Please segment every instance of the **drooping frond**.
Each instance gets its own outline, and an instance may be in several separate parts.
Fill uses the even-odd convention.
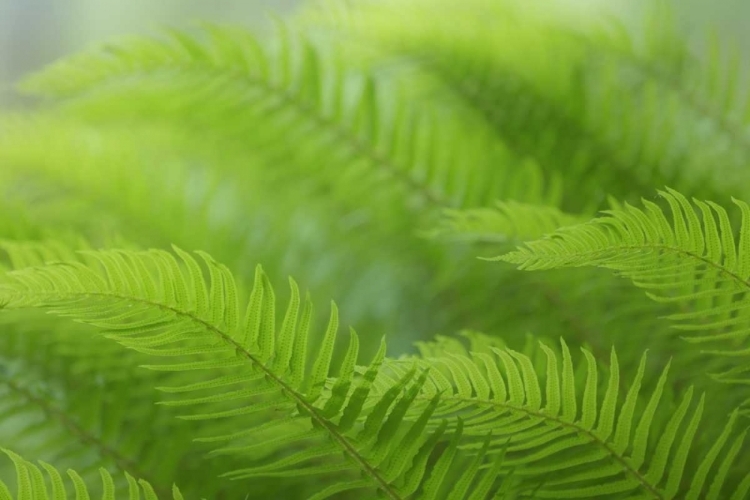
[[[585,269],[535,275],[521,276],[503,269],[496,269],[487,281],[497,282],[493,302],[495,322],[492,331],[511,324],[520,331],[545,332],[554,335],[562,335],[572,341],[581,342],[593,351],[597,359],[607,357],[611,340],[626,337],[636,343],[648,340],[654,359],[666,360],[675,347],[674,339],[667,335],[654,335],[669,333],[668,323],[661,318],[670,312],[666,305],[654,303],[629,284],[601,271]],[[482,254],[506,250],[515,245],[551,234],[558,229],[584,222],[585,218],[564,213],[553,207],[511,202],[497,202],[496,208],[446,211],[441,225],[426,235],[451,242],[464,242],[483,243]],[[687,352],[675,362],[685,365],[678,366],[676,377],[680,380],[697,360]],[[627,369],[637,369],[641,351],[626,351],[623,361]],[[508,304],[507,307],[495,308],[498,301]],[[524,296],[524,301],[513,301],[515,296]],[[471,296],[470,303],[482,300]],[[647,378],[655,374],[649,371]]]
[[[429,377],[416,399],[419,404],[412,411],[417,412],[440,394],[440,400],[432,416],[433,427],[447,415],[461,415],[464,435],[478,440],[491,431],[490,454],[502,448],[505,455],[502,467],[513,468],[515,476],[532,482],[549,477],[535,492],[535,498],[633,498],[683,499],[726,498],[744,474],[727,481],[726,473],[718,481],[707,479],[706,473],[714,467],[725,471],[732,468],[738,450],[743,446],[745,433],[734,433],[738,412],[733,413],[720,436],[713,443],[704,439],[704,429],[708,427],[704,418],[705,395],[696,398],[691,386],[673,404],[665,393],[669,363],[663,370],[654,388],[642,389],[647,356],[642,356],[635,378],[631,381],[622,380],[617,353],[612,348],[608,375],[604,375],[590,351],[583,349],[584,362],[576,366],[564,340],[558,353],[542,342],[531,356],[510,349],[495,347],[492,341],[473,334],[473,347],[480,350],[467,354],[457,341],[431,348],[429,357],[421,358],[420,364],[430,367]],[[412,366],[413,360],[388,361],[374,385],[378,391],[385,391]]]
[[[345,358],[336,368],[337,379],[331,388],[327,387],[338,326],[338,310],[333,304],[329,324],[320,344],[307,342],[312,309],[310,299],[301,300],[297,285],[291,280],[291,299],[280,325],[276,318],[274,292],[266,275],[258,268],[244,315],[240,311],[240,292],[230,271],[200,251],[209,279],[194,258],[178,249],[179,261],[168,252],[87,252],[83,255],[99,263],[91,266],[75,261],[11,272],[0,293],[6,309],[45,307],[54,314],[73,318],[104,330],[106,336],[144,355],[172,358],[170,363],[147,365],[155,371],[193,373],[194,381],[160,388],[175,397],[163,402],[168,406],[192,408],[182,419],[214,422],[214,432],[200,437],[199,441],[224,443],[215,454],[244,457],[249,466],[226,472],[228,478],[333,476],[340,480],[313,498],[325,498],[343,490],[376,489],[391,498],[409,498],[420,486],[436,494],[453,488],[460,499],[473,482],[487,490],[493,489],[498,467],[483,468],[484,455],[473,458],[472,473],[454,485],[442,485],[446,474],[426,471],[427,462],[438,457],[445,472],[463,463],[456,453],[461,434],[460,425],[452,426],[452,445],[442,450],[437,446],[446,426],[425,435],[424,431],[440,397],[420,410],[422,416],[412,423],[401,420],[427,379],[427,371],[410,369],[368,408],[364,406],[385,355],[385,343],[361,376],[353,374],[360,342],[353,331]],[[311,368],[308,364],[308,352],[314,359]]]
[[[742,220],[738,241],[726,210],[716,203],[693,200],[692,204],[679,192],[670,189],[660,193],[670,205],[671,218],[667,218],[663,210],[653,202],[644,199],[645,210],[626,205],[624,209],[608,211],[607,215],[584,224],[564,229],[544,239],[527,243],[516,251],[496,259],[519,265],[521,269],[536,270],[566,267],[593,266],[609,268],[630,279],[653,299],[672,306],[677,310],[668,316],[692,343],[719,344],[712,352],[741,357],[747,356],[750,352],[747,342],[750,331],[750,321],[747,314],[750,271],[750,209],[744,201],[732,199],[740,209]]]
[[[75,470],[67,469],[67,478],[53,466],[48,463],[40,461],[38,465],[28,461],[12,451],[3,448],[2,452],[12,461],[16,471],[16,496],[12,495],[10,486],[0,480],[0,498],[11,500],[15,498],[19,500],[31,499],[36,500],[64,500],[68,499],[85,500],[91,498],[92,485],[85,482]],[[145,500],[171,499],[176,500],[183,500],[183,497],[176,485],[172,486],[171,495],[157,495],[151,485],[145,481],[126,474],[127,486],[126,490],[116,488],[114,479],[108,471],[102,468],[99,472],[101,479],[101,485],[95,488],[100,491],[103,499],[112,500],[128,498],[139,498],[143,493]]]

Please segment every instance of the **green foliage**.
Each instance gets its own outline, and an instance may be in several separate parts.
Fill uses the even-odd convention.
[[[57,62],[18,85],[36,101],[30,110],[0,117],[0,443],[9,459],[0,464],[0,498],[278,498],[504,499],[531,498],[745,499],[750,495],[750,451],[746,439],[750,402],[750,191],[748,182],[750,102],[744,89],[746,74],[738,55],[711,41],[707,55],[693,54],[662,2],[636,28],[595,16],[580,19],[550,0],[541,8],[510,0],[360,1],[315,2],[260,37],[241,27],[204,25],[110,43]],[[335,299],[323,315],[308,289]],[[297,276],[282,287],[274,281],[287,273]]]
[[[82,478],[77,472],[71,469],[67,471],[68,478],[72,485],[75,496],[71,497],[67,491],[63,477],[57,469],[45,462],[39,462],[44,472],[37,466],[8,450],[2,450],[11,459],[16,470],[18,486],[17,498],[30,498],[44,500],[50,500],[49,491],[54,499],[63,499],[74,498],[78,500],[84,500],[90,498],[89,490]],[[146,500],[155,500],[159,498],[149,483],[143,480],[137,480],[126,473],[128,488],[129,498],[139,498],[142,491]],[[102,498],[108,500],[114,500],[121,497],[116,496],[115,485],[113,478],[109,472],[103,468],[99,470],[101,476],[102,490]],[[5,499],[13,499],[6,484],[0,483],[0,495]],[[176,500],[184,500],[179,490],[175,485],[169,497],[165,496],[161,498],[172,498]]]

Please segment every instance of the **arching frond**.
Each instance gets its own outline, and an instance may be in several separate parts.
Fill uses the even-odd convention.
[[[240,312],[241,294],[230,271],[200,251],[208,274],[207,282],[196,259],[178,249],[179,261],[167,252],[88,252],[84,254],[99,265],[68,262],[12,272],[0,292],[6,309],[46,307],[54,314],[71,317],[104,330],[106,336],[142,354],[171,358],[169,363],[148,365],[155,371],[194,373],[194,382],[160,389],[174,396],[163,403],[169,406],[195,408],[183,419],[212,421],[220,432],[200,437],[201,441],[225,443],[216,454],[246,457],[250,466],[225,473],[228,478],[329,476],[352,478],[331,486],[314,498],[325,498],[339,491],[375,488],[391,498],[409,498],[421,485],[436,495],[445,488],[454,488],[461,499],[473,481],[492,489],[498,468],[482,469],[483,458],[478,458],[471,474],[454,486],[441,486],[444,474],[426,473],[425,463],[437,453],[446,472],[454,465],[461,427],[454,427],[453,444],[441,452],[437,447],[442,430],[425,435],[424,430],[439,398],[421,410],[422,416],[413,422],[401,421],[428,377],[426,372],[410,369],[365,412],[364,404],[385,355],[385,343],[361,376],[353,377],[358,354],[358,336],[352,331],[346,357],[336,368],[338,378],[329,392],[325,385],[333,368],[331,364],[338,325],[337,307],[333,304],[328,326],[320,344],[308,342],[312,306],[309,298],[302,301],[296,284],[290,280],[291,298],[282,322],[277,323],[273,288],[259,267],[244,315]],[[254,453],[260,447],[270,450],[286,449],[285,453],[252,466]],[[268,420],[267,410],[275,412],[276,418]],[[308,363],[308,351],[313,358],[312,367]],[[207,371],[211,378],[199,377]]]
[[[16,479],[17,485],[15,497],[11,494],[11,490],[7,484],[0,480],[0,498],[6,499],[61,500],[69,499],[84,500],[91,498],[91,483],[87,484],[75,470],[68,469],[66,478],[53,466],[45,462],[41,462],[37,465],[26,460],[10,450],[2,449],[3,453],[12,461],[16,471]],[[116,488],[112,475],[102,467],[99,471],[101,478],[101,486],[97,488],[101,491],[103,499],[112,500],[128,498],[139,498],[142,493],[146,500],[170,499],[177,500],[184,500],[177,486],[173,486],[170,495],[158,496],[150,484],[142,479],[137,479],[130,475],[126,474],[127,486],[126,490]]]
[[[217,475],[232,466],[233,460],[212,461],[202,465],[203,478],[185,469],[185,463],[198,461],[207,449],[190,441],[208,427],[204,421],[185,421],[174,418],[182,412],[176,408],[156,405],[160,398],[154,386],[189,383],[181,374],[138,370],[149,358],[132,350],[124,352],[120,346],[100,336],[93,337],[96,330],[90,327],[27,311],[6,311],[0,317],[0,364],[2,371],[0,378],[0,422],[0,442],[25,456],[76,469],[86,483],[99,477],[98,468],[105,467],[113,473],[117,485],[124,480],[123,472],[148,480],[160,497],[165,495],[172,480],[180,483],[186,493],[203,497],[239,496],[246,494],[240,485],[215,479]],[[41,243],[1,242],[14,267],[41,266],[47,262],[74,259],[75,255],[68,247],[57,242]],[[276,490],[278,494],[293,495],[291,491]],[[169,435],[170,441],[160,438]]]
[[[427,79],[431,84],[421,98],[425,103],[440,102],[440,108],[450,107],[453,115],[465,118],[471,128],[485,130],[521,156],[534,158],[546,174],[563,173],[563,207],[573,211],[589,211],[603,202],[606,192],[622,195],[627,191],[639,191],[645,194],[651,185],[664,182],[658,170],[633,160],[629,152],[606,135],[597,120],[600,115],[589,111],[587,89],[582,77],[584,58],[582,48],[563,32],[562,27],[545,16],[512,2],[457,2],[448,0],[440,4],[411,2],[408,9],[394,3],[384,2],[349,5],[329,11],[328,22],[343,32],[336,40],[346,46],[360,41],[364,53],[377,62],[371,64],[407,87],[425,88],[414,81]],[[510,48],[524,46],[523,52]],[[353,59],[364,59],[358,53]],[[406,71],[393,71],[394,66]],[[314,17],[314,27],[320,20]]]

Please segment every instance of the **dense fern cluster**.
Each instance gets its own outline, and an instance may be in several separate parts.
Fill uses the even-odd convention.
[[[648,17],[632,28],[610,19],[580,19],[550,0],[539,5],[509,0],[335,1],[308,4],[297,16],[258,36],[241,27],[202,25],[114,42],[62,60],[21,82],[19,89],[36,100],[32,109],[0,116],[0,446],[7,457],[0,469],[0,498],[295,499],[490,499],[541,498],[741,500],[750,496],[750,448],[746,441],[750,406],[750,105],[737,52],[709,43],[706,56],[690,51],[664,4],[649,7]]]

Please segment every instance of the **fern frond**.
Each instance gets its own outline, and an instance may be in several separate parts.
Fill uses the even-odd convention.
[[[119,116],[157,121],[180,122],[203,135],[209,133],[226,140],[240,137],[255,154],[260,154],[276,169],[268,174],[299,180],[296,170],[285,174],[277,165],[303,167],[328,183],[343,184],[350,197],[358,194],[385,197],[383,179],[400,186],[395,199],[414,198],[430,206],[478,206],[494,198],[504,198],[513,178],[519,186],[539,179],[531,162],[518,171],[510,163],[516,159],[501,146],[476,133],[469,134],[448,122],[437,124],[422,113],[415,113],[393,88],[385,87],[374,77],[343,70],[335,52],[326,56],[308,40],[282,25],[272,43],[261,43],[245,30],[210,26],[194,35],[175,31],[160,39],[137,39],[92,51],[61,62],[33,77],[24,87],[38,94],[67,99],[66,111],[90,118],[105,110],[107,121]],[[382,187],[376,194],[367,187],[373,179]],[[285,146],[293,139],[299,146],[291,151]],[[524,189],[515,189],[518,197],[526,196]],[[210,91],[212,99],[200,97]],[[221,103],[214,98],[220,91]]]
[[[627,338],[635,342],[634,336],[648,336],[649,347],[657,359],[666,356],[679,347],[668,333],[667,323],[660,318],[673,312],[667,304],[655,304],[639,298],[640,293],[630,286],[599,272],[584,272],[576,271],[545,275],[522,285],[523,277],[511,274],[504,293],[510,298],[516,293],[536,296],[544,299],[498,312],[498,324],[520,324],[517,319],[502,320],[504,315],[528,315],[542,318],[538,325],[530,321],[520,327],[528,331],[544,331],[551,324],[568,326],[569,330],[566,335],[587,344],[599,358],[607,355],[606,347],[601,345],[606,338],[605,344]],[[511,202],[499,202],[496,209],[477,209],[445,212],[443,226],[428,234],[441,238],[494,244],[495,248],[543,237],[562,227],[580,223],[584,219],[562,213],[558,209]],[[727,367],[720,362],[708,364],[689,350],[678,358],[677,378],[682,378],[697,363],[703,363],[703,368],[719,372]],[[633,370],[637,368],[639,353],[631,357],[626,352],[625,365]],[[605,324],[609,325],[606,331],[598,331]]]
[[[437,453],[449,469],[454,462],[455,445],[440,453],[433,435],[422,435],[437,401],[422,410],[423,416],[412,423],[401,421],[428,376],[411,369],[379,398],[368,413],[362,408],[385,355],[385,343],[361,377],[352,377],[359,347],[356,334],[352,333],[348,352],[338,370],[337,382],[327,390],[338,323],[337,306],[332,305],[330,320],[321,344],[308,344],[312,306],[309,299],[301,300],[296,283],[290,281],[292,297],[280,326],[276,322],[274,292],[266,275],[258,268],[244,315],[240,311],[240,292],[229,269],[199,251],[209,276],[207,281],[196,259],[176,248],[180,261],[167,252],[88,252],[83,254],[99,263],[96,267],[72,261],[12,272],[0,292],[7,309],[46,307],[54,314],[71,317],[104,330],[106,336],[142,354],[171,358],[172,362],[147,366],[156,371],[194,373],[195,382],[162,389],[177,398],[164,401],[165,405],[195,408],[181,418],[214,422],[217,429],[231,428],[235,431],[203,436],[201,440],[229,442],[217,452],[241,457],[258,445],[259,434],[272,432],[263,442],[267,450],[274,450],[278,439],[288,448],[294,442],[302,451],[289,451],[260,465],[233,470],[225,475],[235,480],[256,477],[352,476],[345,489],[378,489],[391,498],[407,498],[423,483],[441,482],[435,475],[426,476],[424,464]],[[493,483],[495,479],[477,465],[475,474],[465,480]],[[308,349],[314,358],[311,368],[306,360]],[[269,422],[267,411],[271,410],[278,416]],[[296,435],[282,434],[297,426]],[[366,480],[354,479],[359,472]],[[200,378],[208,370],[211,378]],[[329,494],[341,490],[337,485]]]
[[[750,204],[734,199],[736,215],[707,199],[749,195],[750,101],[743,86],[748,75],[736,57],[713,43],[705,60],[694,56],[660,0],[645,26],[633,31],[594,15],[573,19],[561,10],[510,0],[323,1],[332,11],[280,23],[262,39],[241,28],[206,25],[104,45],[51,66],[21,85],[40,100],[40,113],[0,117],[0,439],[18,478],[20,498],[65,498],[61,475],[47,463],[69,468],[75,497],[180,497],[172,483],[196,498],[361,498],[483,500],[490,498],[622,498],[739,500],[750,495],[746,430],[739,419],[750,414]],[[418,354],[389,358],[380,335],[339,334],[340,324],[354,322],[370,332],[401,332],[386,347],[402,351],[424,335],[465,328],[461,335],[414,343]],[[322,319],[294,279],[284,291],[275,290],[268,275],[289,272],[325,295],[342,297]],[[475,247],[412,237],[428,228],[432,239],[493,245],[493,255],[524,245],[495,259],[547,273],[525,273],[477,260]],[[655,186],[666,185],[663,207],[648,200],[632,205]],[[82,253],[61,244],[81,239]],[[10,489],[0,480],[0,498],[11,498]],[[607,204],[606,214],[581,224]],[[476,330],[503,332],[502,340]]]
[[[746,92],[742,91],[746,69],[742,67],[739,47],[721,42],[716,29],[709,32],[706,54],[695,55],[690,52],[682,36],[678,33],[675,8],[663,0],[648,6],[643,24],[644,28],[641,36],[637,37],[616,20],[612,19],[604,29],[590,29],[578,34],[589,49],[591,57],[596,61],[623,67],[634,81],[631,85],[634,89],[655,88],[665,98],[676,101],[693,115],[712,124],[712,129],[729,142],[731,149],[741,152],[745,158],[750,152],[750,138],[745,130],[750,118],[750,101]],[[682,120],[681,129],[684,133],[693,121]]]
[[[654,389],[642,392],[647,355],[642,356],[634,381],[623,384],[616,350],[611,351],[609,373],[605,378],[590,351],[583,349],[584,362],[576,367],[566,343],[561,341],[560,355],[544,343],[540,343],[533,357],[510,349],[494,347],[494,342],[480,337],[473,343],[483,351],[468,353],[455,341],[446,347],[429,350],[438,356],[422,358],[420,365],[431,367],[427,381],[417,398],[416,412],[440,393],[440,400],[432,417],[434,426],[447,415],[461,415],[464,435],[480,439],[491,430],[490,454],[504,448],[503,467],[512,468],[516,476],[533,482],[541,478],[550,478],[535,490],[535,498],[620,498],[624,495],[664,499],[681,498],[721,498],[721,492],[733,491],[735,477],[729,480],[725,475],[713,482],[707,480],[704,472],[718,465],[718,456],[723,456],[721,468],[728,469],[744,439],[744,433],[733,433],[738,415],[735,411],[703,462],[688,460],[688,456],[700,457],[700,449],[705,446],[701,422],[704,413],[705,395],[695,398],[691,386],[672,407],[664,394],[669,366],[663,369]],[[386,390],[409,369],[413,360],[387,361],[375,386],[378,392]],[[479,445],[470,445],[467,439],[466,448],[475,449]]]
[[[185,494],[199,497],[243,496],[246,491],[241,485],[218,480],[219,473],[242,463],[230,457],[203,464],[201,478],[192,473],[186,464],[198,463],[207,450],[205,446],[191,443],[193,437],[211,427],[202,421],[195,422],[175,419],[183,409],[156,405],[160,398],[154,386],[188,384],[193,380],[177,374],[139,370],[138,366],[147,363],[146,356],[133,351],[124,352],[120,346],[100,336],[92,337],[96,330],[86,326],[24,311],[6,311],[0,317],[0,350],[1,354],[0,399],[0,442],[25,456],[43,460],[64,467],[74,467],[87,483],[98,476],[97,468],[105,467],[115,475],[118,486],[124,472],[148,480],[159,495],[164,497],[172,480],[180,483]],[[277,489],[278,494],[295,494]]]
[[[651,75],[634,78],[611,45],[625,45],[633,36],[615,31],[617,42],[600,43],[603,20],[594,16],[571,24],[564,15],[540,16],[538,10],[516,2],[448,1],[436,9],[433,2],[412,2],[407,10],[394,2],[363,3],[331,2],[333,7],[306,20],[318,32],[320,23],[340,31],[330,38],[346,47],[358,42],[362,48],[351,57],[353,64],[365,59],[373,71],[385,74],[407,86],[426,90],[418,96],[460,115],[472,114],[471,124],[480,121],[509,147],[536,160],[547,174],[564,168],[565,209],[577,211],[588,201],[601,208],[607,193],[629,201],[634,192],[644,196],[654,186],[667,184],[703,197],[714,197],[748,179],[742,168],[748,155],[737,147],[727,148],[726,139],[706,132],[702,116],[697,118],[674,88],[652,83]],[[632,45],[648,45],[649,57],[639,59],[652,68],[679,67],[664,70],[680,83],[682,75],[698,65],[688,61],[686,43],[674,36],[674,28],[654,21],[649,25],[645,42]],[[722,73],[711,68],[696,72],[719,89]],[[420,84],[425,79],[433,85]]]
[[[67,481],[63,480],[63,475],[53,466],[45,462],[40,461],[38,466],[26,460],[12,451],[3,448],[1,451],[12,461],[16,471],[17,492],[15,498],[19,499],[48,500],[63,500],[67,499],[86,500],[90,498],[90,485],[85,482],[77,472],[71,469],[67,470]],[[144,480],[135,478],[129,474],[125,474],[128,486],[126,492],[129,499],[139,498],[142,493],[146,500],[154,500],[170,498],[174,500],[184,500],[177,486],[172,487],[171,495],[158,496],[150,484]],[[122,491],[118,492],[111,474],[106,469],[100,469],[102,498],[110,500],[125,498]],[[14,498],[7,484],[0,480],[0,498],[10,500]]]
[[[440,108],[450,107],[453,113],[468,119],[468,123],[489,132],[521,156],[533,157],[546,174],[563,172],[564,208],[574,211],[589,211],[603,202],[608,192],[624,198],[634,192],[646,193],[652,185],[667,182],[660,169],[638,152],[621,146],[622,137],[611,136],[612,123],[632,124],[627,116],[612,120],[612,114],[600,112],[616,103],[617,95],[608,95],[608,102],[591,102],[593,97],[583,77],[587,69],[584,49],[564,31],[564,25],[511,2],[457,2],[448,0],[437,10],[433,3],[411,3],[408,9],[386,2],[340,6],[327,15],[327,23],[342,31],[334,41],[347,45],[359,40],[365,54],[370,54],[372,70],[387,73],[407,87],[424,88],[417,83],[420,77],[433,82],[428,95],[435,103],[434,93],[440,93]],[[489,15],[495,20],[493,24],[485,23]],[[357,53],[352,60],[367,58]],[[524,52],[510,48],[524,46]],[[393,67],[407,69],[398,73]],[[314,17],[314,26],[321,22]]]
[[[656,203],[644,200],[645,210],[626,205],[625,209],[608,211],[607,215],[584,224],[564,229],[545,239],[526,243],[524,247],[495,259],[519,265],[520,269],[537,270],[564,267],[593,266],[609,268],[630,279],[653,299],[678,309],[667,318],[674,320],[688,341],[701,344],[712,343],[725,346],[709,352],[731,356],[746,356],[750,351],[745,344],[750,331],[747,310],[748,280],[750,276],[750,209],[745,202],[733,199],[743,216],[738,241],[734,241],[736,232],[725,209],[716,203],[693,200],[692,204],[679,192],[669,189],[659,193],[670,205],[671,221]]]

